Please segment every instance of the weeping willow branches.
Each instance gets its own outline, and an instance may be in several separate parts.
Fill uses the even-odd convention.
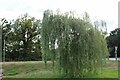
[[[106,43],[103,36],[100,31],[96,28],[94,28],[90,22],[85,18],[85,21],[84,19],[76,18],[72,15],[74,14],[68,14],[62,15],[58,13],[59,14],[53,14],[53,12],[49,10],[48,10],[44,12],[43,22],[42,20],[41,37],[42,41],[41,42],[42,45],[43,59],[45,62],[46,67],[48,58],[53,62],[53,69],[55,65],[56,66],[59,68],[59,72],[65,75],[65,77],[82,77],[87,76],[88,72],[89,74],[93,74],[97,73],[97,69],[101,69],[103,62],[105,59],[108,53],[107,50]]]

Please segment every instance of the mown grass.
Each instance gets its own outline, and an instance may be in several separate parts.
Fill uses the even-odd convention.
[[[96,77],[100,78],[98,77],[103,78],[118,78],[118,70],[110,69],[103,69],[101,74],[94,76]]]
[[[47,73],[42,74],[34,73],[35,74],[30,74],[26,75],[19,77],[21,76],[16,76],[16,78],[22,78],[20,77],[25,78],[61,78],[62,76],[63,75],[60,76],[59,74]]]
[[[38,61],[36,62],[28,62],[18,63],[20,62],[16,63],[8,64],[7,63],[3,64],[3,70],[4,68],[3,77],[6,78],[59,78],[63,76],[61,75],[60,75],[57,73],[53,73],[52,69],[52,65],[51,62],[48,62],[48,66],[46,70],[46,67],[45,69],[44,62]],[[89,74],[89,79],[90,77],[93,78],[118,78],[118,63],[115,61],[107,61],[107,62],[104,66],[101,73],[97,74],[99,75],[91,76]]]
[[[16,63],[13,63],[9,64],[11,63],[7,64],[8,63],[3,64],[3,68],[4,72],[3,71],[3,76],[11,76],[22,75],[31,73],[35,71],[49,71],[47,70],[51,71],[52,67],[51,69],[52,66],[50,62],[48,62],[48,66],[50,66],[46,69],[43,62],[39,61],[37,62],[32,62],[18,63],[20,62]]]

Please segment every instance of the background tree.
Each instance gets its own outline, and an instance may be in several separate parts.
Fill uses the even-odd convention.
[[[5,52],[6,48],[5,45],[6,47],[5,43],[7,40],[8,36],[6,36],[10,33],[11,27],[10,29],[11,22],[9,22],[4,18],[3,18],[0,20],[1,24],[1,31],[2,35],[1,33],[2,37],[1,39],[3,40],[1,40],[2,44],[2,54],[3,52],[2,57],[3,57],[2,60],[3,62],[5,59]]]
[[[26,14],[24,16],[20,16],[18,19],[10,21],[12,22],[8,24],[4,24],[2,30],[3,28],[3,40],[4,38],[6,42],[5,44],[6,52],[5,50],[6,54],[6,60],[9,60],[7,61],[12,60],[12,61],[15,60],[19,60],[17,61],[24,60],[40,60],[41,58],[41,49],[39,43],[40,45],[40,35],[39,30],[38,32],[40,26],[41,26],[40,20],[37,20],[33,17],[31,17]]]
[[[117,52],[118,57],[120,57],[120,28],[116,28],[115,30],[111,31],[109,36],[106,37],[108,38],[106,38],[109,50],[110,54],[110,57],[115,57],[115,46],[117,46],[118,47]]]

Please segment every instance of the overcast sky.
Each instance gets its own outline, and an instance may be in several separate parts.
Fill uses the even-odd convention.
[[[74,11],[78,14],[79,14],[79,16],[83,14],[85,11],[89,13],[91,21],[100,20],[101,20],[101,19],[106,21],[107,23],[108,32],[111,32],[109,31],[113,30],[118,27],[118,1],[120,0],[0,0],[0,18],[15,19],[22,14],[27,13],[31,16],[32,16],[38,19],[42,19],[42,17],[44,10],[50,9],[51,10],[55,11],[59,8],[61,12]]]

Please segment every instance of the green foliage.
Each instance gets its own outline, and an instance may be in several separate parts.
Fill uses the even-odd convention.
[[[102,69],[102,67],[108,53],[105,39],[104,38],[104,34],[102,30],[100,32],[98,25],[95,27],[90,23],[90,19],[88,13],[84,14],[83,19],[74,17],[74,13],[70,12],[71,13],[60,14],[62,13],[58,12],[56,14],[49,10],[48,10],[46,11],[45,11],[43,16],[42,25],[40,21],[41,20],[37,20],[33,17],[31,17],[26,14],[25,15],[20,17],[14,21],[8,22],[4,19],[2,19],[3,38],[1,39],[6,40],[6,51],[7,55],[9,54],[10,59],[15,60],[35,60],[41,57],[41,50],[42,52],[42,57],[45,63],[46,69],[48,64],[48,60],[51,60],[53,64],[53,71],[56,67],[60,73],[66,77],[74,78],[87,76],[87,74],[93,75],[97,74],[99,69]],[[106,27],[106,22],[105,24],[103,20],[101,24],[103,26],[101,27]]]
[[[38,20],[33,17],[31,17],[26,14],[22,16],[21,16],[15,20],[9,21],[5,20],[7,19],[2,19],[2,45],[5,44],[5,50],[6,55],[5,57],[6,61],[18,61],[33,60],[40,60],[41,55],[40,42],[40,37],[39,37],[40,35],[39,30],[38,32],[40,25],[41,25],[40,20]],[[4,47],[4,46],[2,47],[3,49]],[[5,39],[5,43],[4,42]]]
[[[117,46],[118,47],[117,52],[119,58],[120,56],[119,52],[120,54],[120,28],[116,28],[115,30],[111,31],[109,36],[106,37],[108,38],[106,38],[109,50],[110,54],[110,57],[114,57],[115,56],[115,52],[114,54],[115,50],[115,46]]]
[[[98,29],[93,27],[91,23],[89,21],[87,12],[83,20],[79,18],[75,18],[72,13],[69,13],[64,15],[58,14],[60,13],[54,14],[52,11],[48,10],[44,12],[44,15],[42,24],[41,35],[42,51],[45,59],[44,59],[47,66],[47,60],[48,56],[46,55],[50,55],[54,65],[54,62],[55,60],[57,64],[54,66],[58,66],[59,68],[60,73],[64,74],[67,77],[82,77],[86,76],[87,73],[94,74],[96,74],[99,68],[100,70],[102,66],[105,59],[108,54],[107,49],[106,42],[105,42],[103,34]],[[48,52],[51,51],[51,53]]]

